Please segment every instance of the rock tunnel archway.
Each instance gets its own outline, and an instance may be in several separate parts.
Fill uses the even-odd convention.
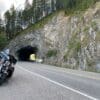
[[[19,60],[22,61],[29,61],[30,54],[34,54],[37,55],[38,49],[35,45],[35,47],[29,46],[25,46],[27,47],[23,47],[17,51],[17,55]]]

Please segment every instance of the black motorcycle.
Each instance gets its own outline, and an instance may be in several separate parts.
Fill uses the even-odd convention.
[[[4,62],[0,64],[0,85],[2,85],[2,83],[3,83],[10,78],[11,78],[15,69],[14,66],[16,64],[17,60],[12,56],[11,55],[9,60],[5,60]]]

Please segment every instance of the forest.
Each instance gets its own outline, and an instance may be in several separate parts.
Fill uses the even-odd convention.
[[[98,1],[100,0],[33,0],[32,4],[30,4],[28,0],[26,0],[24,4],[24,9],[19,9],[14,7],[14,5],[12,5],[10,9],[5,12],[4,17],[4,23],[2,23],[2,19],[0,17],[0,45],[1,45],[0,49],[1,49],[6,45],[8,41],[12,39],[17,35],[21,33],[22,31],[38,22],[47,16],[57,11],[63,10],[67,16],[68,13],[68,15],[73,13],[77,11],[83,11],[92,6]]]

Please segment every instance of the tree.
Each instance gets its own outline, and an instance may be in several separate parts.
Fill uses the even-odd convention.
[[[30,10],[31,16],[31,20],[33,24],[35,22],[35,18],[37,17],[35,17],[36,13],[35,15],[36,11],[35,10],[36,4],[36,0],[33,0],[32,3],[32,5]]]
[[[15,24],[15,35],[17,35],[17,32],[18,34],[21,30],[22,32],[22,24],[23,26],[22,22],[23,24],[22,15],[22,11],[16,11],[16,15]]]
[[[1,33],[0,36],[0,50],[2,50],[8,42],[6,37],[4,33]]]
[[[16,11],[14,6],[13,4],[10,10],[11,24],[10,22],[11,26],[11,32],[12,36],[10,37],[13,37],[16,33]]]
[[[42,17],[45,17],[46,15],[46,11],[47,13],[46,8],[46,1],[45,0],[41,0],[41,7]]]
[[[29,10],[31,6],[28,0],[26,0],[25,3],[25,10]]]
[[[15,36],[16,32],[15,29],[16,31],[16,11],[14,5],[11,5],[13,6],[9,9],[11,10],[6,11],[5,15],[6,25],[6,34],[8,39],[14,38],[12,37]]]
[[[33,19],[35,23],[36,22],[39,20],[41,12],[41,0],[33,0],[32,5],[31,11],[33,15]]]
[[[51,11],[53,12],[55,9],[55,1],[53,0],[51,0]]]
[[[25,8],[23,12],[22,13],[22,18],[25,25],[27,25],[31,23],[31,21],[30,21],[32,17],[31,14],[31,6],[28,0],[26,0],[25,3]]]
[[[10,31],[10,20],[11,20],[10,16],[10,12],[8,11],[6,11],[5,15],[6,27],[5,25],[6,30],[5,28],[7,38],[9,39],[11,37],[10,34],[11,36]]]
[[[0,15],[0,34],[2,31],[2,20]]]
[[[56,0],[56,6],[57,10],[60,9],[62,9],[65,3],[66,2],[63,2],[67,0]]]

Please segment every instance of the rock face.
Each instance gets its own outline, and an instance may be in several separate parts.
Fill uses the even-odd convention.
[[[38,31],[32,31],[26,34],[23,34],[18,36],[10,42],[10,44],[6,47],[9,48],[10,48],[12,54],[16,56],[17,56],[17,52],[21,49],[29,46],[31,47],[35,47],[38,48],[37,55],[37,56],[42,57],[43,55],[43,51],[45,51],[41,49],[43,49],[42,45],[43,47],[43,41],[42,37],[41,30],[36,30]]]
[[[78,12],[72,16],[66,16],[65,17],[64,12],[60,12],[59,14],[55,16],[42,28],[35,31],[31,30],[29,33],[20,35],[21,36],[16,37],[16,39],[12,40],[9,46],[11,48],[11,52],[15,54],[19,49],[29,45],[33,47],[37,47],[38,48],[37,55],[39,58],[43,58],[44,59],[44,63],[51,64],[59,66],[66,67],[70,68],[77,69],[87,70],[96,71],[96,63],[100,61],[100,19],[100,2],[98,2],[93,9],[92,7],[85,12]]]

